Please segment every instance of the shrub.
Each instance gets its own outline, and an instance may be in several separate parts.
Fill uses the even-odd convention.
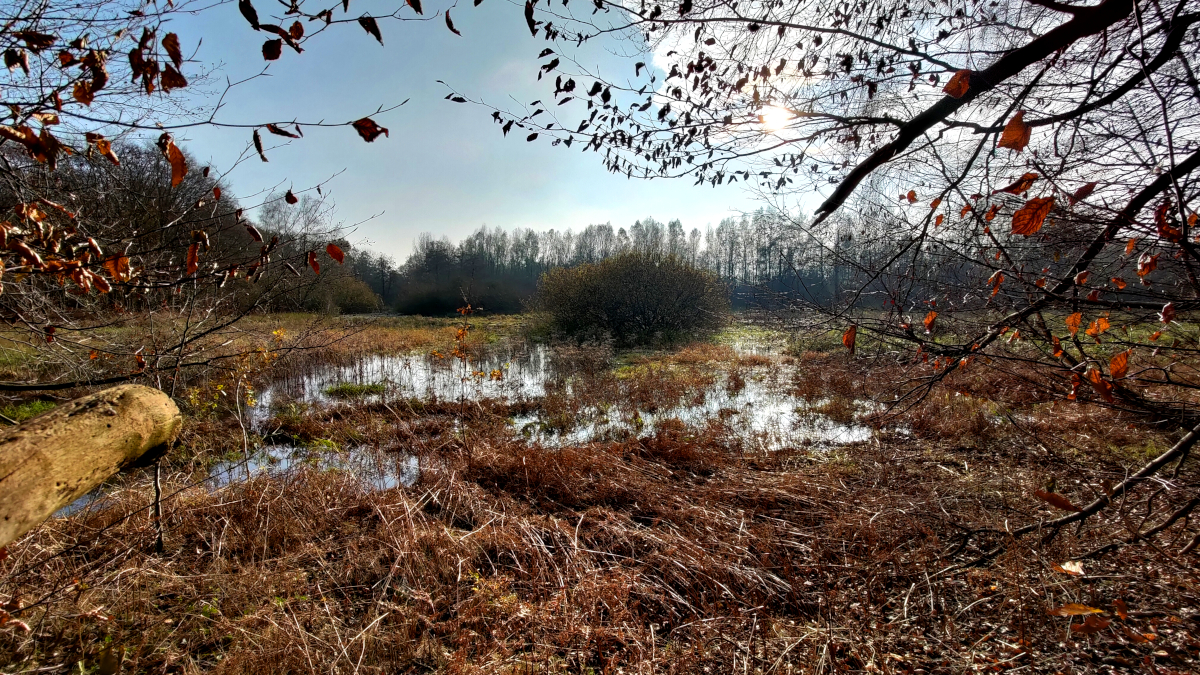
[[[729,302],[726,290],[714,274],[694,267],[677,257],[630,252],[606,259],[598,263],[554,269],[543,275],[539,284],[537,305],[549,314],[555,328],[568,335],[585,338],[611,338],[619,345],[661,343],[714,331],[722,326],[728,313]]]
[[[348,275],[330,275],[328,278],[320,278],[300,304],[305,311],[335,314],[364,314],[379,311],[381,302],[377,294],[364,282]]]

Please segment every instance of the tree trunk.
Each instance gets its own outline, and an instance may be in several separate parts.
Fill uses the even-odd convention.
[[[181,416],[174,402],[163,392],[146,386],[129,384],[115,387],[71,401],[49,412],[0,433],[0,545],[5,546],[149,451],[166,445],[174,440],[181,424]]]

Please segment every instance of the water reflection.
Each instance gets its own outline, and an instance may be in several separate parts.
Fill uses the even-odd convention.
[[[384,385],[385,393],[356,397],[357,401],[378,401],[383,397],[446,401],[498,398],[509,401],[533,399],[545,394],[545,382],[553,375],[551,351],[544,345],[502,345],[488,348],[482,357],[466,364],[455,358],[438,358],[428,354],[372,355],[345,366],[321,366],[301,372],[286,373],[275,379],[259,395],[258,406],[252,409],[252,423],[260,430],[272,414],[272,410],[290,401],[320,406],[338,405],[343,400],[329,394],[329,390],[338,385]],[[500,378],[492,379],[491,371],[499,371]],[[483,377],[475,376],[476,371],[485,373]]]
[[[562,420],[547,421],[537,409],[537,400],[547,394],[547,384],[554,381],[568,397],[573,391],[571,372],[578,366],[571,357],[556,353],[545,345],[505,344],[490,347],[468,365],[451,358],[442,359],[426,354],[369,356],[349,366],[323,366],[304,372],[286,374],[264,389],[251,419],[260,433],[272,414],[271,409],[292,401],[312,406],[332,406],[344,403],[328,391],[338,385],[382,385],[383,393],[357,397],[358,401],[413,399],[431,401],[497,399],[509,402],[530,402],[533,412],[512,419],[513,431],[544,444],[558,446],[652,434],[660,421],[675,418],[696,429],[718,419],[752,448],[769,451],[787,447],[814,446],[826,447],[861,442],[871,439],[871,429],[859,424],[838,422],[815,410],[817,406],[787,393],[777,365],[762,367],[733,387],[727,378],[717,377],[711,385],[687,403],[656,411],[639,410],[624,400],[602,410],[595,408],[583,411],[564,430]],[[778,346],[759,339],[740,339],[732,344],[737,355],[768,356]],[[503,375],[497,380],[472,374],[495,370]]]
[[[769,451],[789,447],[811,446],[824,447],[862,442],[871,439],[872,430],[864,425],[840,423],[812,409],[821,403],[811,404],[778,390],[776,383],[767,378],[746,380],[744,385],[735,391],[720,381],[705,390],[701,401],[650,412],[619,406],[607,410],[589,409],[582,414],[575,425],[565,430],[544,423],[538,412],[514,417],[513,424],[517,431],[532,440],[559,447],[598,441],[652,435],[661,421],[676,419],[693,428],[701,428],[713,420],[720,420],[726,425],[727,431],[745,442],[750,449]]]
[[[414,456],[387,452],[364,446],[351,447],[344,450],[309,449],[283,445],[270,445],[257,450],[250,458],[225,461],[213,465],[208,472],[207,484],[213,491],[258,474],[283,475],[293,469],[306,467],[321,471],[343,471],[359,480],[368,489],[381,490],[413,485],[419,479],[421,468],[418,458]]]

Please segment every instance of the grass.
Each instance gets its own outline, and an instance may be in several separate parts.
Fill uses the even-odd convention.
[[[8,404],[0,408],[0,415],[19,423],[40,415],[57,407],[56,403],[50,401],[38,400],[28,400],[23,402]]]
[[[338,398],[360,398],[368,396],[375,396],[384,394],[387,386],[383,383],[365,383],[361,384],[357,383],[342,382],[325,388],[324,393],[330,396]]]
[[[839,338],[829,349],[743,354],[720,340],[670,350],[617,354],[605,346],[557,345],[545,395],[526,399],[367,401],[285,408],[265,429],[318,450],[363,445],[420,460],[420,477],[413,486],[375,491],[352,473],[301,465],[280,478],[257,477],[217,490],[194,483],[196,457],[241,451],[241,428],[230,417],[191,418],[164,468],[166,551],[157,555],[146,509],[153,487],[148,473],[124,476],[109,491],[113,507],[53,520],[13,545],[0,565],[0,599],[29,632],[10,622],[0,627],[0,665],[11,671],[58,668],[95,669],[105,644],[124,652],[127,672],[699,673],[900,672],[952,673],[1023,668],[1036,672],[1092,672],[1151,664],[1161,674],[1197,671],[1196,556],[1174,554],[1199,528],[1183,517],[1147,545],[1122,546],[1088,558],[1102,546],[1130,539],[1149,496],[1161,512],[1185,506],[1187,493],[1156,485],[1081,527],[1014,540],[1007,532],[1063,514],[1031,494],[1047,484],[1076,504],[1084,504],[1175,437],[1098,406],[1027,393],[1030,372],[967,368],[915,406],[888,411],[886,404],[912,373],[912,364],[846,355]],[[711,391],[751,385],[796,396],[838,420],[869,419],[878,427],[870,442],[827,449],[789,445],[768,451],[733,413],[688,424],[669,417],[680,407],[703,404]],[[450,323],[400,320],[362,326],[323,360],[351,362],[382,344],[437,349]],[[554,447],[521,435],[507,420],[532,416],[545,426],[567,429],[598,416],[635,420],[655,412],[655,432]],[[1093,635],[1070,629],[1075,620],[1047,614],[1067,602],[1096,606],[1113,625]],[[477,344],[520,340],[519,321],[473,331]],[[1195,461],[1183,465],[1172,485],[1200,485]],[[1083,577],[1060,571],[1062,562],[1082,560]],[[1123,629],[1157,636],[1137,643]]]

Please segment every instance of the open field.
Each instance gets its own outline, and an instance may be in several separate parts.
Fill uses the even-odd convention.
[[[162,462],[165,551],[156,553],[151,471],[123,476],[68,516],[54,519],[10,547],[0,566],[0,600],[9,619],[0,629],[0,670],[102,672],[121,659],[125,672],[182,672],[725,673],[1194,672],[1200,665],[1200,618],[1195,549],[1180,553],[1200,530],[1185,508],[1199,477],[1194,459],[1083,524],[1012,537],[1016,529],[1064,515],[1032,494],[1042,488],[1082,506],[1182,436],[1147,427],[1095,405],[1027,394],[1023,373],[963,369],[914,407],[892,411],[886,405],[911,375],[912,364],[847,354],[837,339],[799,342],[787,333],[754,324],[736,324],[714,339],[669,349],[616,352],[604,345],[542,344],[526,318],[474,318],[463,336],[451,320],[343,319],[333,341],[306,316],[256,317],[239,338],[270,355],[233,378],[215,375],[188,381],[184,438]],[[1049,613],[1073,603],[1085,607],[1071,617]]]

